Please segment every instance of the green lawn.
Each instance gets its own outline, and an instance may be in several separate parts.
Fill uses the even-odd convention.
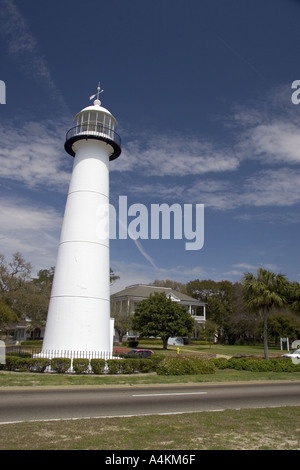
[[[84,374],[80,375],[70,374],[29,373],[17,372],[0,371],[0,387],[30,387],[63,386],[108,386],[129,385],[127,386],[140,385],[175,384],[219,382],[253,381],[272,380],[289,380],[296,381],[300,380],[300,372],[256,372],[233,370],[224,369],[226,370],[218,370],[213,374],[190,375],[176,376],[159,376],[155,373],[143,374],[132,374],[104,375]]]
[[[231,356],[240,355],[251,355],[264,356],[264,350],[263,345],[257,345],[253,346],[245,345],[230,345],[214,344],[210,345],[194,342],[191,344],[180,347],[180,352],[191,352],[201,354],[206,354],[227,355]],[[144,342],[141,342],[138,346],[138,348],[147,348],[151,349],[155,352],[166,354],[176,351],[176,346],[168,346],[167,351],[162,350],[161,342],[156,340],[155,342],[151,343],[151,339]],[[279,356],[285,353],[287,351],[281,351],[280,349],[270,345],[269,349],[269,353],[270,357],[275,356]]]
[[[115,450],[117,455],[120,450],[254,450],[299,450],[300,444],[300,431],[299,427],[300,407],[284,407],[280,408],[229,410],[217,412],[207,412],[178,415],[99,419],[82,419],[78,420],[38,422],[7,424],[0,425],[0,450]]]
[[[245,345],[241,345],[203,344],[206,342],[201,342],[193,341],[191,344],[180,347],[180,352],[192,352],[202,354],[207,354],[236,355],[263,355],[264,353],[263,344],[253,346]],[[168,345],[168,349],[166,351],[162,349],[162,341],[158,339],[147,339],[139,341],[137,348],[146,348],[151,349],[155,352],[162,354],[174,353],[177,349],[176,346],[172,346]],[[32,342],[28,341],[22,344],[22,348],[34,349],[42,347],[42,341],[36,341]],[[280,349],[270,345],[269,350],[270,357],[271,356],[284,354],[285,351],[281,351]],[[118,349],[121,348],[117,346]]]

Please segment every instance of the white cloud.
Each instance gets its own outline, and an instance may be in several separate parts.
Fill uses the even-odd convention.
[[[50,187],[54,187],[63,191],[67,190],[71,174],[71,166],[74,159],[69,158],[63,149],[64,135],[66,134],[60,130],[65,128],[57,122],[54,127],[53,123],[49,122],[38,123],[34,122],[24,123],[23,128],[16,128],[12,126],[0,126],[0,138],[1,142],[0,155],[1,177],[22,182],[28,187],[32,188],[40,185],[44,185]],[[69,171],[65,170],[69,164]]]
[[[1,226],[0,235],[0,253],[4,254],[8,260],[14,252],[20,251],[24,257],[34,265],[36,269],[47,268],[55,264],[57,250],[62,220],[62,216],[50,207],[40,207],[31,203],[26,203],[19,199],[0,198],[0,222]]]
[[[287,168],[282,169],[262,171],[248,179],[244,185],[244,191],[241,198],[241,203],[246,205],[263,206],[291,206],[300,202],[300,187],[299,182],[300,174],[300,170],[294,170]]]
[[[267,163],[272,164],[277,163],[284,163],[295,164],[300,163],[300,143],[299,124],[282,120],[278,120],[265,123],[259,123],[254,126],[249,128],[243,135],[239,147],[240,153],[242,158],[252,158],[261,159],[262,163]]]
[[[240,263],[232,265],[233,268],[238,268],[242,270],[235,273],[239,274],[243,274],[247,271],[248,272],[255,272],[261,267],[267,270],[274,271],[272,272],[277,272],[278,270],[278,266],[274,264],[270,263],[263,263],[255,265],[247,263],[248,262],[242,262],[244,263]]]
[[[37,43],[32,35],[24,18],[16,6],[13,0],[2,0],[1,9],[1,21],[2,33],[6,35],[8,40],[8,49],[9,53],[14,54],[20,54],[24,52],[29,52],[33,53],[37,47]]]
[[[296,169],[283,168],[279,168],[275,170],[268,169],[255,172],[248,178],[232,180],[229,179],[217,180],[206,178],[195,178],[184,184],[184,181],[174,184],[170,184],[157,181],[151,184],[133,184],[128,188],[128,192],[133,194],[137,197],[143,198],[155,203],[157,198],[163,198],[165,202],[169,201],[196,204],[204,204],[206,208],[211,208],[217,210],[221,210],[236,209],[247,206],[258,207],[286,207],[295,205],[300,203],[300,170]]]
[[[248,263],[243,262],[245,263],[242,263],[234,264],[233,267],[240,268],[246,270],[255,270],[259,267]]]
[[[116,164],[111,166],[111,171],[134,171],[138,173],[142,173],[146,176],[181,176],[205,174],[211,172],[219,172],[232,171],[237,169],[239,165],[239,160],[232,150],[218,148],[210,142],[199,139],[195,139],[162,135],[156,135],[155,137],[147,138],[143,136],[136,140],[128,141],[122,151],[122,155]]]
[[[53,208],[41,208],[27,204],[25,204],[18,199],[8,199],[0,198],[0,213],[1,227],[6,229],[7,231],[46,230],[52,230],[57,227],[57,223],[60,222],[61,217],[55,212]]]
[[[272,92],[266,101],[251,109],[241,108],[237,111],[232,110],[232,115],[223,120],[223,125],[227,132],[227,143],[226,147],[209,139],[199,133],[199,137],[192,137],[188,135],[165,135],[161,133],[141,134],[132,139],[127,135],[121,157],[116,164],[111,166],[111,170],[117,172],[132,171],[145,176],[181,176],[206,175],[210,173],[229,173],[240,169],[243,162],[247,160],[264,165],[285,164],[294,165],[300,163],[300,138],[298,116],[294,108],[290,108],[290,97],[280,89]]]
[[[234,216],[235,219],[246,221],[256,221],[260,222],[262,221],[278,225],[279,224],[296,224],[300,222],[300,216],[299,212],[293,211],[294,210],[285,211],[278,213],[274,211],[264,210],[258,213],[253,213],[245,212],[239,213]]]
[[[224,120],[224,126],[228,131],[228,140],[227,147],[223,148],[211,141],[202,138],[192,139],[188,136],[169,136],[157,135],[153,137],[141,136],[127,144],[122,156],[115,166],[111,167],[112,171],[131,171],[144,176],[142,185],[138,176],[128,190],[132,194],[163,198],[171,201],[182,200],[186,203],[203,203],[207,207],[220,210],[235,209],[248,206],[257,207],[289,207],[300,203],[299,169],[295,166],[300,163],[300,135],[297,109],[290,104],[290,86],[272,90],[255,108],[240,108],[237,112],[233,110],[231,119]],[[154,182],[150,180],[146,177],[156,177]],[[247,173],[245,173],[243,165],[247,165]]]

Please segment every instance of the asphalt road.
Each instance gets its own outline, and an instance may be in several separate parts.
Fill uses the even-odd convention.
[[[104,388],[97,387],[37,389],[0,389],[0,423],[22,421],[103,417],[132,416],[154,414],[168,414],[205,411],[215,411],[227,409],[232,409],[289,406],[300,406],[300,382],[279,382],[275,383],[259,383],[198,385],[176,386],[122,387]]]

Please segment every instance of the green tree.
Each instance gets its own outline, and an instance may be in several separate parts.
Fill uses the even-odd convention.
[[[26,262],[21,254],[18,252],[13,254],[12,261],[7,263],[4,255],[0,254],[0,299],[7,305],[21,318],[23,305],[27,297],[28,285],[31,279],[30,277],[32,266],[29,262]]]
[[[214,322],[217,326],[216,333],[219,340],[233,344],[235,340],[228,328],[228,323],[233,311],[233,299],[234,285],[228,281],[201,280],[197,279],[188,283],[187,284],[187,294],[201,301],[206,302],[206,307],[207,319]]]
[[[279,345],[280,343],[280,338],[285,337],[289,338],[290,341],[300,339],[300,318],[294,313],[290,310],[286,309],[281,309],[281,311],[275,311],[270,314],[268,321],[268,335],[274,339],[276,344]]]
[[[27,296],[24,300],[23,305],[23,312],[31,321],[31,327],[33,330],[37,327],[41,327],[45,325],[46,321],[54,274],[54,267],[50,267],[52,268],[40,270],[37,274],[37,278],[33,278],[27,285]]]
[[[0,331],[5,328],[5,327],[11,323],[18,321],[18,317],[17,315],[9,306],[4,300],[0,298]]]
[[[129,312],[125,311],[112,311],[111,314],[113,316],[114,320],[114,327],[117,332],[119,337],[119,341],[122,342],[123,335],[124,337],[128,331],[132,329],[132,319]]]
[[[21,254],[18,252],[13,255],[12,259],[8,264],[3,254],[0,254],[0,324],[1,328],[9,326],[10,323],[19,321],[21,317],[21,310],[23,301],[26,294],[27,285],[30,279],[30,275],[32,267],[30,263],[26,262]]]
[[[261,337],[259,330],[259,315],[252,313],[251,315],[246,307],[243,295],[243,288],[240,282],[233,285],[232,293],[223,317],[221,317],[222,321],[222,334],[221,339],[231,344],[251,344]]]
[[[158,287],[167,287],[182,293],[187,294],[187,292],[186,285],[177,281],[167,279],[165,280],[156,280],[151,284]]]
[[[296,282],[292,282],[290,285],[289,298],[289,303],[291,306],[292,311],[293,311],[298,314],[300,313],[300,284]]]
[[[264,353],[265,359],[269,359],[268,348],[268,317],[271,310],[275,307],[282,307],[286,304],[289,291],[289,283],[284,275],[271,272],[259,267],[256,277],[251,273],[246,273],[243,278],[243,286],[246,305],[250,310],[259,312],[263,319],[264,341]]]
[[[216,335],[217,329],[217,324],[209,320],[208,319],[205,323],[197,325],[197,331],[199,334],[200,338],[205,340],[209,343],[210,347],[214,343]]]
[[[196,279],[196,280],[188,282],[186,286],[187,294],[202,301],[207,302],[211,298],[216,297],[225,302],[223,303],[228,303],[231,296],[233,285],[230,281],[224,281],[202,280]]]
[[[30,280],[30,276],[32,268],[32,265],[24,260],[23,256],[18,252],[14,254],[11,262],[7,263],[5,258],[3,254],[0,254],[0,293],[1,297],[10,297],[10,293],[16,292],[24,287],[24,284]],[[13,298],[11,302],[14,302]]]
[[[37,288],[47,296],[50,297],[53,280],[54,276],[55,269],[56,268],[52,267],[48,269],[43,269],[38,272],[37,274],[37,278],[33,278],[33,282],[37,287]]]
[[[143,300],[138,304],[133,317],[133,329],[139,332],[140,335],[145,337],[154,336],[162,337],[163,342],[163,349],[167,349],[167,343],[169,338],[175,336],[186,336],[191,335],[194,327],[194,321],[193,319],[184,307],[173,301],[163,292],[151,294],[149,298]]]
[[[120,278],[118,275],[115,275],[113,270],[112,269],[111,267],[110,270],[110,284],[114,284],[112,283],[114,282]]]

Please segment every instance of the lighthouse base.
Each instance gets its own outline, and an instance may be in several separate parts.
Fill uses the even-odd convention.
[[[50,359],[57,358],[66,358],[71,359],[71,365],[70,372],[74,371],[73,370],[72,365],[73,359],[79,358],[80,359],[103,359],[107,360],[116,358],[113,355],[113,348],[114,326],[114,320],[112,317],[110,320],[110,347],[108,351],[99,349],[95,350],[87,349],[77,349],[73,348],[69,349],[54,349],[56,348],[46,349],[44,346],[40,353],[34,355],[34,357],[38,357]]]
[[[61,304],[63,299],[52,299],[51,306],[54,310],[47,323],[42,350],[43,353],[48,352],[52,357],[55,352],[56,357],[99,357],[108,358],[112,355],[113,349],[114,327],[114,319],[106,315],[100,316],[98,303],[96,299],[90,299],[89,304],[86,300],[82,306],[79,298],[76,299],[72,313],[68,315]],[[60,309],[55,303],[59,303]],[[64,312],[63,316],[59,312]]]

